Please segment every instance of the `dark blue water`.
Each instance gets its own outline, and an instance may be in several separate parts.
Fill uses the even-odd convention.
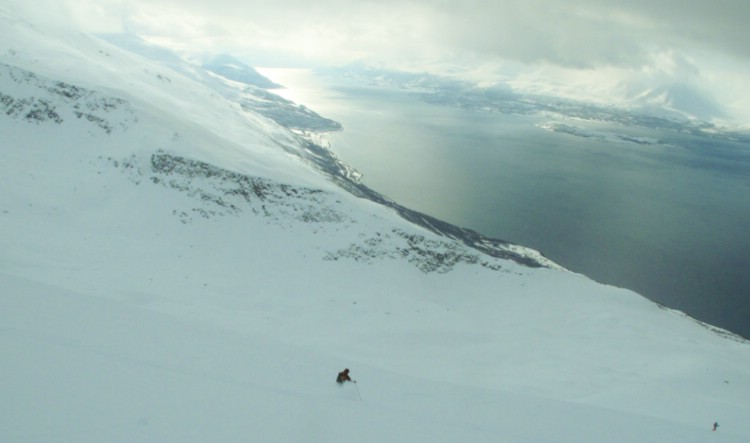
[[[536,125],[547,120],[542,117],[503,115],[428,104],[402,91],[300,77],[279,79],[303,94],[296,98],[318,112],[343,124],[345,131],[331,135],[332,151],[364,174],[362,182],[403,205],[493,237],[535,248],[565,267],[604,283],[629,288],[655,301],[750,338],[750,146],[718,138],[677,133],[670,131],[581,122],[572,123],[598,133],[614,132],[658,140],[659,144],[626,143],[599,137],[583,137],[545,130]]]

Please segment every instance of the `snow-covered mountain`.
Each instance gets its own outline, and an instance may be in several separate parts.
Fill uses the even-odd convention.
[[[690,85],[682,83],[674,83],[653,88],[639,88],[632,85],[621,85],[621,93],[630,105],[647,109],[651,108],[665,110],[661,112],[671,111],[673,114],[708,122],[713,119],[726,117],[721,109],[721,106],[705,94]]]
[[[649,82],[645,81],[621,81],[603,91],[583,93],[590,85],[573,85],[568,88],[546,84],[544,79],[533,77],[524,81],[500,81],[486,84],[457,77],[395,71],[371,66],[361,63],[332,68],[319,68],[316,72],[320,75],[382,87],[396,88],[410,92],[415,96],[428,103],[494,113],[537,116],[567,121],[566,125],[572,128],[576,122],[591,122],[663,130],[678,133],[689,133],[739,141],[750,141],[750,134],[743,128],[744,124],[728,123],[726,110],[712,97],[697,87],[688,83],[676,81]],[[581,127],[575,127],[578,134],[586,130]]]
[[[228,54],[221,54],[211,58],[209,61],[203,64],[203,68],[219,75],[226,79],[266,89],[273,89],[282,87],[259,73],[253,67],[249,66],[236,58]]]
[[[178,58],[150,56],[92,36],[38,26],[0,6],[0,153],[0,242],[0,349],[2,353],[0,440],[11,442],[315,441],[660,442],[747,442],[750,384],[750,345],[737,337],[657,305],[630,291],[603,285],[562,269],[533,250],[484,237],[405,208],[356,182],[356,172],[314,141],[315,132],[336,127],[310,110]],[[358,383],[338,387],[332,380],[346,366]]]

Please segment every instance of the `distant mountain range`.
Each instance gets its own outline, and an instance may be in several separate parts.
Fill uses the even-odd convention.
[[[606,105],[556,96],[516,90],[505,84],[490,86],[478,86],[473,82],[426,73],[403,72],[374,67],[361,63],[355,63],[339,67],[318,69],[319,74],[355,80],[367,84],[399,88],[410,91],[422,100],[436,105],[451,106],[480,111],[522,115],[539,115],[555,119],[569,119],[566,123],[569,127],[577,120],[650,128],[725,138],[735,141],[750,142],[750,132],[718,126],[711,120],[724,116],[720,106],[709,97],[691,86],[679,83],[653,88],[622,84],[618,88],[618,103]]]

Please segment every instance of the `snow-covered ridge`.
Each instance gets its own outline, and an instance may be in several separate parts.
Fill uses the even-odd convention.
[[[176,214],[182,223],[191,223],[196,216],[207,218],[219,216],[237,215],[244,211],[269,218],[275,223],[285,225],[295,220],[310,223],[340,223],[347,219],[345,215],[334,210],[329,205],[330,195],[319,190],[297,187],[278,183],[258,177],[252,177],[216,167],[206,163],[177,156],[160,151],[150,155],[149,171],[143,171],[139,166],[142,162],[134,155],[122,161],[112,160],[113,165],[127,172],[131,180],[138,184],[145,181],[184,193],[196,200],[196,206],[189,213],[183,210]]]
[[[184,224],[196,222],[196,218],[207,219],[228,216],[239,216],[245,212],[263,218],[268,223],[292,230],[297,223],[314,224],[317,230],[332,229],[324,225],[345,225],[350,227],[358,221],[345,211],[335,195],[320,190],[291,186],[256,177],[252,177],[216,167],[206,163],[159,151],[150,155],[150,159],[142,159],[134,155],[120,160],[109,158],[111,164],[122,171],[136,185],[159,185],[176,192],[187,194],[195,204],[189,209],[173,210],[172,214]],[[395,226],[383,232],[362,233],[351,243],[342,248],[323,252],[322,260],[333,261],[347,259],[361,262],[372,263],[377,260],[404,260],[426,273],[433,272],[445,273],[450,271],[459,263],[475,265],[498,271],[503,269],[502,263],[454,241],[428,238],[423,234],[412,233]],[[522,249],[517,252],[520,256],[526,251]]]
[[[125,130],[137,121],[134,111],[124,99],[105,96],[95,91],[65,82],[46,80],[29,71],[5,64],[0,63],[0,78],[6,79],[2,82],[4,92],[0,92],[0,103],[5,114],[12,118],[18,118],[37,123],[51,121],[57,124],[63,124],[67,118],[84,119],[108,134],[115,129]]]
[[[281,87],[263,76],[254,69],[229,54],[220,54],[202,65],[204,69],[213,72],[226,79],[265,89],[271,89]]]
[[[302,104],[294,103],[268,91],[267,89],[280,87],[259,73],[253,68],[226,54],[218,56],[200,66],[185,61],[177,54],[165,48],[153,45],[133,35],[119,34],[109,34],[101,36],[107,41],[127,51],[157,62],[160,66],[166,66],[171,70],[194,81],[210,86],[212,90],[229,100],[239,104],[243,109],[260,114],[273,120],[281,126],[298,131],[334,131],[342,129],[338,122],[322,117]]]

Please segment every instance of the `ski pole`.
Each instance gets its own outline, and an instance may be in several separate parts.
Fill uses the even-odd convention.
[[[358,396],[359,401],[362,401],[362,398],[357,385],[356,381],[353,381],[354,385],[355,385],[355,389]]]

